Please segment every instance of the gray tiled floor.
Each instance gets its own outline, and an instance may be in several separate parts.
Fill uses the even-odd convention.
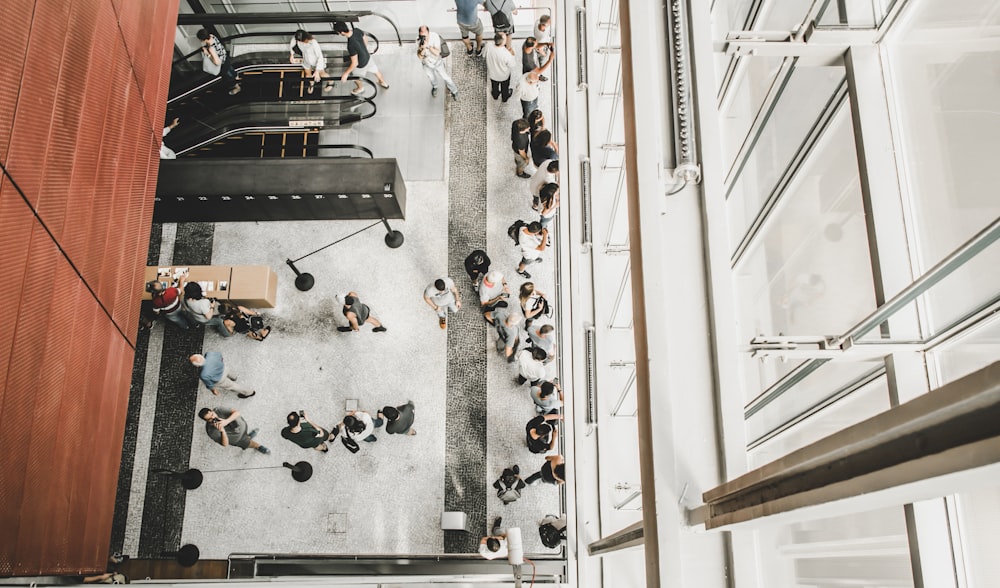
[[[446,446],[462,439],[445,439],[445,409],[447,336],[421,298],[423,286],[448,271],[448,190],[442,101],[422,100],[428,86],[415,61],[404,61],[404,54],[383,56],[379,63],[393,87],[381,97],[379,116],[358,125],[412,154],[428,132],[442,138],[419,155],[431,163],[409,164],[403,169],[408,188],[407,220],[392,223],[407,236],[404,246],[393,250],[383,244],[384,231],[380,225],[297,263],[300,270],[314,273],[317,287],[306,293],[295,290],[285,258],[295,258],[361,228],[369,222],[221,223],[215,226],[212,263],[267,264],[279,275],[278,306],[264,313],[276,329],[265,342],[206,334],[203,349],[222,351],[231,370],[259,392],[254,398],[216,397],[203,388],[197,391],[197,405],[239,408],[252,428],[260,428],[258,440],[272,449],[271,455],[217,446],[205,436],[203,423],[190,414],[192,444],[189,464],[206,472],[203,486],[187,493],[181,542],[198,544],[203,558],[224,558],[233,553],[419,554],[444,552],[439,518],[444,506]],[[511,367],[489,352],[487,383],[487,476],[481,482],[486,490],[488,515],[503,514],[507,523],[522,526],[528,552],[542,551],[534,525],[547,513],[559,511],[559,489],[546,485],[531,487],[520,501],[504,508],[489,487],[503,466],[518,462],[527,476],[543,462],[524,449],[524,424],[534,413],[525,387],[515,387]],[[514,177],[507,136],[511,119],[519,114],[519,104],[488,104],[486,121],[488,214],[486,240],[496,268],[504,270],[514,291],[522,281],[514,272],[518,255],[505,230],[514,218],[530,218],[526,181]],[[373,412],[385,404],[416,403],[416,437],[380,436],[354,456],[337,445],[327,454],[301,449],[279,437],[287,412],[305,408],[319,423],[333,423],[343,416],[345,400],[358,398],[362,408]],[[387,333],[338,333],[334,327],[343,321],[335,296],[349,290],[357,290],[389,329]],[[309,461],[314,466],[314,477],[303,485],[293,481],[281,462]],[[540,289],[550,292],[554,286],[550,262],[532,269]],[[140,422],[139,435],[170,435],[149,422]],[[188,368],[182,355],[164,356],[160,360]],[[399,119],[421,119],[426,119],[400,130]],[[131,516],[126,526],[134,530],[142,523]],[[440,177],[412,171],[441,169]],[[486,92],[488,88],[461,88],[462,93]],[[489,333],[485,351],[492,349],[494,334]],[[475,312],[474,304],[462,309],[463,314]],[[457,51],[452,59],[472,59]],[[464,286],[464,276],[452,276]]]

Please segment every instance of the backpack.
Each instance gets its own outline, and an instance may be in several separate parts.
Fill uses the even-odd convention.
[[[525,486],[524,482],[512,472],[510,472],[511,483],[508,482],[503,475],[495,481],[493,485],[497,490],[497,496],[504,504],[508,504],[517,500],[521,495],[521,491]],[[505,475],[510,470],[504,470]]]
[[[495,11],[495,12],[491,14],[492,22],[495,31],[505,33],[511,29],[511,23],[506,14],[501,10],[497,8],[495,1],[491,0],[490,3]]]
[[[507,233],[509,237],[513,240],[516,245],[519,245],[519,241],[521,229],[527,225],[524,220],[516,220],[508,229]]]
[[[557,548],[562,540],[565,539],[565,529],[557,529],[555,525],[550,522],[547,522],[539,526],[539,532],[540,538],[544,546],[551,549]]]
[[[441,42],[440,53],[440,57],[445,58],[449,57],[451,53],[447,42],[442,39]]]

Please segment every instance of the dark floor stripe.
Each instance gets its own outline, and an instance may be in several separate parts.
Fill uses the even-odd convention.
[[[445,508],[449,511],[462,511],[468,515],[470,533],[446,531],[444,535],[444,552],[449,553],[471,553],[477,550],[480,536],[486,526],[486,432],[487,385],[486,324],[477,312],[468,312],[464,310],[450,319],[447,340],[447,374],[446,439],[462,441],[446,444],[445,479]],[[482,60],[467,56],[459,50],[452,62],[452,75],[460,89],[460,101],[451,103],[447,128],[450,134],[449,171],[449,254],[448,265],[449,273],[461,290],[468,309],[477,308],[478,297],[472,289],[464,269],[464,258],[474,249],[486,249],[486,184],[487,166],[484,122],[486,118],[485,68]]]
[[[136,346],[123,443],[122,454],[112,527],[110,553],[121,553],[123,549],[136,447],[139,419],[146,367],[146,360],[149,338],[149,330],[144,330],[137,333]],[[151,228],[147,258],[147,265],[158,265],[162,236],[162,226],[154,223]]]
[[[176,551],[180,546],[185,506],[185,492],[175,479],[153,474],[153,470],[185,471],[189,466],[192,437],[192,419],[196,418],[198,385],[197,372],[187,360],[189,354],[202,351],[204,330],[200,328],[184,331],[165,324],[153,434],[150,451],[149,466],[139,546],[139,557],[159,557],[163,551]],[[214,231],[214,225],[210,223],[178,223],[173,260],[173,265],[207,265],[211,263]]]

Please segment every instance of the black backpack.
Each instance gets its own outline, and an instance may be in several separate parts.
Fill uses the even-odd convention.
[[[539,525],[539,532],[540,538],[544,546],[551,549],[557,548],[561,541],[565,539],[565,529],[557,529],[551,522]]]
[[[526,221],[520,220],[516,220],[508,229],[507,233],[509,237],[513,240],[516,245],[519,245],[519,241],[521,229],[527,225]]]
[[[511,28],[511,23],[507,16],[503,11],[498,9],[495,2],[491,0],[490,3],[496,12],[491,14],[492,22],[495,32],[507,33]]]

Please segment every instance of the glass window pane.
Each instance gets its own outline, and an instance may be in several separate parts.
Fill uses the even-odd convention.
[[[739,151],[747,138],[747,134],[760,108],[765,97],[775,78],[784,59],[780,57],[744,57],[740,62],[738,70],[740,78],[732,82],[724,107],[723,116],[720,120],[724,161],[727,169],[731,167]]]
[[[742,168],[731,182],[727,205],[731,242],[734,249],[743,237],[779,179],[803,145],[831,98],[845,80],[844,66],[824,67],[795,67],[792,72]],[[855,151],[853,144],[848,149],[849,154]],[[851,176],[858,175],[856,169]]]
[[[773,0],[763,3],[762,12],[758,18],[758,24],[753,30],[766,31],[792,31],[798,29],[811,8],[811,2],[804,2],[800,0]]]
[[[894,106],[900,118],[896,129],[901,140],[906,186],[912,202],[920,272],[926,270],[1000,215],[1000,199],[995,188],[1000,184],[1000,167],[996,163],[996,154],[1000,152],[1000,75],[1000,46],[995,42],[1000,16],[995,3],[978,0],[956,0],[947,2],[915,2],[908,10],[909,19],[901,24],[886,44],[891,66],[892,90],[899,99]],[[996,291],[995,282],[985,287]]]
[[[846,104],[811,152],[771,215],[770,219],[746,252],[734,272],[739,329],[743,339],[748,341],[757,335],[828,335],[841,333],[875,309],[874,291],[852,128]]]
[[[858,389],[819,412],[805,419],[748,452],[750,469],[756,468],[771,462],[798,449],[890,408],[888,384],[884,375]],[[836,389],[828,371],[823,370],[828,366],[832,368],[838,364],[828,363],[818,370],[811,382],[817,385],[810,386],[810,379],[804,380],[805,389],[795,388],[754,415],[747,422],[748,440],[752,441],[802,412],[802,408],[808,399],[800,396],[812,397],[813,401],[818,401],[823,394],[829,395]],[[833,375],[838,378],[851,378],[851,369]],[[869,364],[858,369],[870,369],[874,364]]]
[[[874,370],[885,365],[880,361],[857,362],[834,361],[826,363],[789,390],[746,420],[747,444],[751,443],[785,424],[823,402],[829,400],[841,389],[860,379]],[[857,416],[850,424],[875,413],[865,413],[857,415],[834,413],[830,421],[838,424]],[[808,438],[808,434],[803,437],[792,437],[779,444],[782,449],[794,450],[805,444],[795,445],[802,439]],[[825,411],[813,418],[814,424],[823,422]],[[862,403],[862,409],[866,410],[872,407],[874,400],[868,403]],[[757,458],[751,453],[751,458],[757,463],[766,457]],[[885,398],[885,408],[888,408],[888,394],[881,395]],[[825,429],[822,425],[819,429],[833,432],[839,429]],[[875,391],[868,391],[876,397],[880,394]],[[769,452],[775,452],[780,449],[770,449]]]
[[[930,352],[937,365],[938,386],[944,385],[1000,360],[1000,317],[995,316],[991,320],[986,320],[978,327],[965,336],[955,341],[946,344]]]
[[[761,528],[756,533],[761,586],[844,587],[848,586],[881,587],[913,585],[910,557],[903,508],[897,506],[878,510],[795,524]]]

